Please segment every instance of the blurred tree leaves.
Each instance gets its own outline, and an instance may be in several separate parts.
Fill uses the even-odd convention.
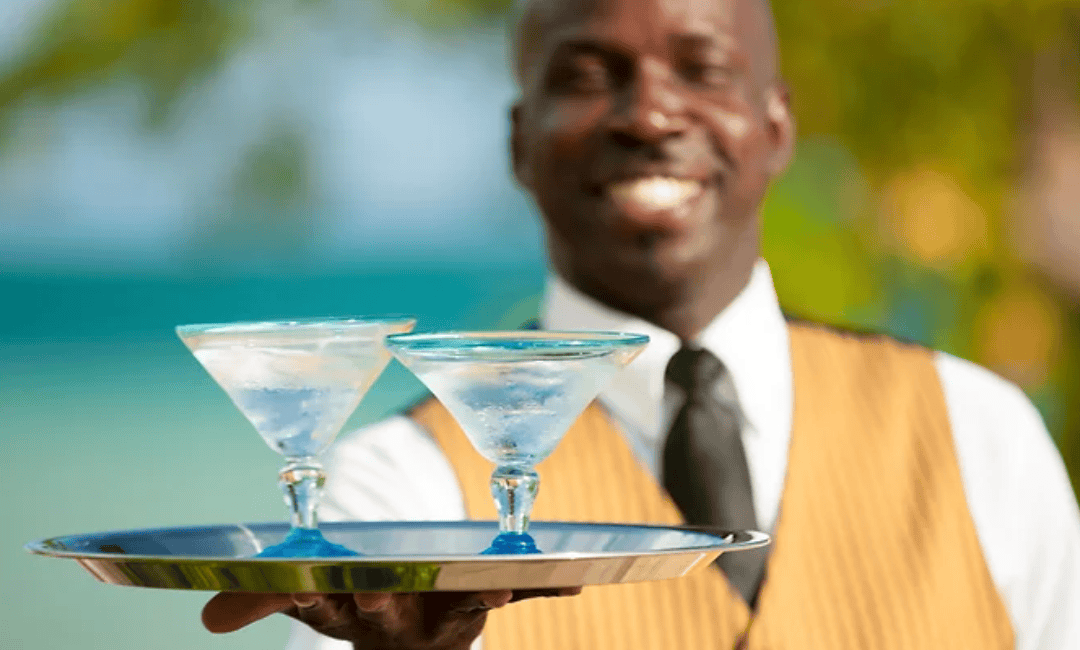
[[[248,18],[242,4],[204,0],[74,0],[55,3],[37,28],[29,49],[0,71],[0,138],[7,134],[11,113],[27,102],[61,102],[78,93],[114,83],[134,84],[145,98],[146,118],[149,123],[161,124],[176,100],[214,70],[247,32]]]
[[[221,206],[203,226],[192,233],[191,254],[203,267],[218,268],[239,264],[247,271],[271,270],[284,264],[295,265],[308,258],[317,241],[319,210],[311,169],[313,165],[303,129],[294,121],[280,120],[271,123],[262,136],[248,147],[228,183],[231,204]]]
[[[118,88],[136,92],[146,127],[153,129],[165,128],[181,100],[224,66],[228,59],[256,35],[263,10],[310,10],[324,5],[323,0],[271,0],[238,3],[209,0],[58,0],[44,15],[30,40],[31,46],[0,70],[0,147],[9,142],[20,124],[16,118],[22,108],[32,115],[47,106],[58,106],[83,94]],[[231,179],[225,179],[231,204],[219,207],[204,226],[190,233],[192,255],[203,265],[243,263],[250,268],[274,263],[299,261],[311,246],[314,232],[308,148],[304,133],[295,124],[279,121],[245,151]]]
[[[437,30],[463,28],[505,23],[514,5],[514,0],[386,0],[387,5],[396,13],[420,24]]]
[[[774,272],[777,291],[784,299],[785,308],[801,317],[832,322],[861,329],[871,328],[880,323],[884,315],[884,302],[875,261],[860,240],[849,219],[864,209],[868,198],[866,184],[857,162],[833,141],[821,138],[806,138],[799,144],[796,157],[788,173],[773,186],[769,195],[764,237],[765,256],[775,270],[799,269],[794,273]]]

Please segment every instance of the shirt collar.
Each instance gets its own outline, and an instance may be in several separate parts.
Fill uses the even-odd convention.
[[[793,404],[791,367],[787,329],[775,292],[769,268],[763,259],[754,266],[749,283],[732,303],[705,328],[696,342],[719,358],[731,373],[749,433],[788,436],[791,428]],[[664,373],[668,362],[681,345],[677,336],[643,320],[612,309],[587,296],[554,274],[549,278],[541,315],[542,326],[549,329],[621,331],[648,335],[651,340],[645,351],[609,384],[599,398],[621,420],[634,423],[652,437],[660,434],[663,426]]]

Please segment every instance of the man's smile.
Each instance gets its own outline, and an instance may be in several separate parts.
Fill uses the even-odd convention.
[[[688,203],[702,192],[703,184],[697,180],[658,176],[623,180],[609,184],[606,188],[606,192],[616,207],[622,211],[647,213],[665,211],[672,211]]]
[[[646,173],[639,176],[625,177],[605,183],[598,187],[594,195],[600,202],[599,215],[614,229],[611,234],[622,233],[622,237],[637,237],[646,233],[664,237],[676,235],[687,235],[699,229],[710,217],[713,211],[699,209],[705,206],[716,208],[716,201],[703,201],[706,197],[715,196],[715,182],[681,175],[657,173]]]

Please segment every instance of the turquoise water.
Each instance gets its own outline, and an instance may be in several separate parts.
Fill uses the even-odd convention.
[[[182,323],[361,313],[414,313],[419,317],[418,330],[513,327],[534,315],[543,272],[540,268],[472,271],[430,269],[284,278],[97,278],[0,275],[0,432],[0,478],[4,482],[3,524],[0,528],[0,650],[30,650],[77,647],[121,650],[268,649],[282,646],[288,622],[282,616],[218,638],[202,630],[197,616],[209,594],[124,588],[101,584],[73,562],[31,556],[21,548],[26,541],[58,535],[119,529],[252,521],[283,521],[287,517],[275,480],[280,461],[173,334],[172,326]],[[371,421],[419,398],[423,387],[394,361],[345,427]]]

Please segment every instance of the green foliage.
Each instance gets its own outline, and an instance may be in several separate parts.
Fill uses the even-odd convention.
[[[246,151],[230,182],[232,205],[224,206],[213,215],[206,228],[192,233],[191,250],[204,268],[232,264],[243,264],[248,271],[267,265],[280,266],[281,262],[296,263],[302,261],[316,243],[315,239],[318,232],[317,211],[312,208],[317,202],[310,173],[311,165],[307,144],[301,129],[288,121],[275,124]]]
[[[856,161],[832,142],[818,138],[802,141],[790,171],[772,188],[765,217],[764,253],[773,269],[777,291],[786,309],[801,317],[832,322],[861,329],[871,328],[882,321],[883,305],[878,270],[846,218],[866,201],[866,186]]]
[[[75,0],[57,3],[39,26],[31,40],[32,46],[0,73],[0,136],[5,134],[12,111],[29,102],[58,102],[106,84],[120,82],[134,84],[144,95],[147,122],[160,123],[167,117],[174,102],[185,92],[214,70],[244,36],[247,24],[246,15],[238,10],[237,4],[206,0]]]
[[[387,4],[397,13],[430,28],[440,29],[470,27],[504,22],[514,6],[514,0],[386,0]]]

